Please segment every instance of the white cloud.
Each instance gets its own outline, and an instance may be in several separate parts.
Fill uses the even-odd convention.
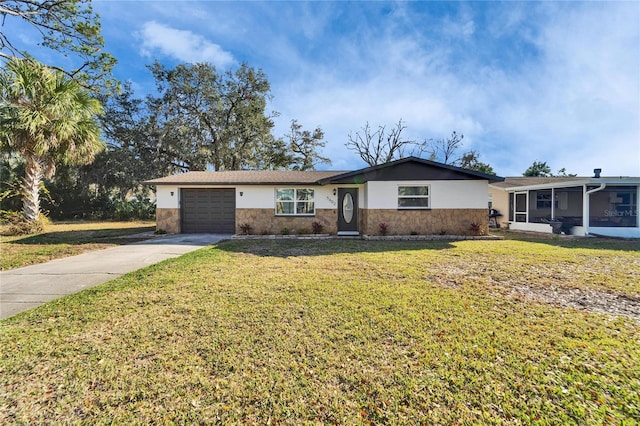
[[[441,24],[442,33],[452,38],[457,38],[468,39],[472,37],[476,31],[476,24],[472,18],[472,14],[468,7],[462,6],[457,16],[449,17],[444,18]]]
[[[541,5],[520,30],[516,25],[522,14],[502,14],[509,27],[509,34],[486,29],[495,43],[508,37],[520,37],[518,42],[509,41],[503,47],[492,45],[491,49],[522,48],[525,52],[515,52],[521,63],[512,63],[512,58],[499,56],[488,62],[479,50],[468,49],[464,58],[458,56],[447,42],[430,40],[408,29],[398,34],[388,21],[378,24],[391,30],[377,33],[370,31],[359,38],[344,39],[333,47],[340,62],[331,66],[301,65],[312,73],[302,73],[284,86],[274,86],[275,104],[285,122],[294,117],[307,127],[321,125],[328,141],[327,154],[336,160],[333,167],[353,161],[354,156],[344,148],[349,130],[356,131],[366,122],[391,125],[401,118],[408,124],[407,135],[416,139],[448,137],[453,129],[465,135],[465,149],[478,149],[482,160],[491,164],[502,175],[519,175],[535,160],[548,162],[554,172],[563,167],[569,172],[588,176],[596,166],[611,174],[640,175],[640,65],[638,17],[629,11],[632,4]],[[472,39],[479,30],[476,24],[466,32]],[[441,33],[446,38],[452,36],[444,28]]]
[[[232,54],[222,49],[222,47],[209,41],[203,37],[190,31],[177,29],[152,21],[144,23],[139,34],[142,40],[141,53],[145,56],[152,56],[157,52],[170,57],[186,62],[208,62],[212,64],[223,68],[235,63],[235,61]]]
[[[536,41],[541,56],[533,67],[513,81],[492,87],[497,105],[497,119],[485,118],[494,128],[499,129],[505,139],[511,137],[513,142],[507,151],[514,156],[511,162],[504,161],[508,174],[519,174],[535,160],[547,161],[554,171],[562,167],[573,173],[590,176],[593,168],[599,167],[611,174],[640,175],[640,53],[637,48],[639,41],[637,14],[630,13],[629,5],[590,4],[585,7],[561,9],[551,8],[541,23]]]
[[[339,39],[332,47],[339,61],[309,68],[309,73],[300,73],[293,83],[289,79],[285,85],[274,85],[275,98],[273,107],[282,113],[275,133],[280,135],[290,119],[297,118],[305,127],[320,126],[324,129],[328,144],[325,154],[334,160],[333,168],[354,168],[359,161],[345,146],[350,131],[356,132],[368,121],[373,128],[382,125],[393,126],[400,118],[407,124],[406,138],[418,140],[447,138],[453,130],[466,134],[482,131],[482,124],[469,114],[468,104],[474,104],[474,89],[451,73],[450,50],[446,44],[439,45],[422,37],[419,32],[408,30],[408,14],[391,13],[389,21],[379,22],[373,27],[360,26],[359,36]],[[465,138],[467,148],[471,149],[472,138]]]
[[[190,4],[177,2],[172,10],[163,3],[150,2],[137,12],[115,10],[112,20],[118,20],[118,28],[124,27],[120,14],[131,15],[126,25],[148,21],[139,33],[143,53],[188,61],[205,61],[229,65],[235,61],[230,49],[250,65],[265,70],[271,83],[274,99],[269,106],[282,114],[276,120],[275,136],[282,135],[294,117],[306,128],[323,127],[328,143],[325,154],[334,160],[333,168],[350,169],[362,164],[344,146],[349,131],[358,130],[364,123],[393,125],[400,117],[407,122],[407,136],[416,139],[448,137],[453,129],[464,134],[465,149],[474,149],[502,175],[519,175],[535,160],[548,162],[554,171],[564,167],[571,173],[590,175],[595,167],[603,168],[605,174],[640,175],[640,23],[636,4],[625,2],[546,2],[530,4],[449,3],[439,9],[422,2],[396,3],[233,3],[198,3],[198,12]],[[167,21],[169,13],[176,15],[176,20]],[[173,27],[158,23],[172,22]]]

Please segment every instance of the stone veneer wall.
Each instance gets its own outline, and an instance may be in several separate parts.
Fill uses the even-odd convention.
[[[323,229],[322,233],[337,234],[337,210],[333,209],[316,209],[315,216],[276,216],[273,209],[256,209],[236,209],[236,233],[242,233],[240,226],[243,224],[249,224],[252,228],[251,234],[281,234],[283,229],[288,229],[290,234],[312,233],[312,223],[316,221],[323,225]]]
[[[470,235],[474,233],[470,230],[471,223],[478,223],[486,231],[488,220],[488,209],[447,209],[413,210],[379,209],[367,210],[360,209],[360,233],[370,235],[380,235],[379,223],[384,222],[388,224],[388,235],[408,235],[415,233],[422,235],[435,235],[439,234],[460,235]]]
[[[180,233],[181,229],[180,212],[180,208],[156,208],[156,230],[162,230],[166,232],[171,234]]]
[[[448,209],[414,210],[379,209],[373,210],[359,209],[360,234],[379,235],[380,231],[378,223],[383,222],[388,224],[388,235],[408,235],[415,233],[422,235],[435,235],[444,233],[451,235],[469,235],[473,233],[469,230],[471,223],[478,223],[486,230],[489,212],[485,209]],[[280,234],[285,227],[291,234],[312,233],[312,222],[317,221],[323,225],[323,233],[337,234],[337,209],[317,209],[315,216],[275,216],[273,209],[236,209],[236,233],[242,233],[240,226],[245,223],[252,225],[252,234]],[[180,233],[180,208],[157,208],[156,213],[156,230],[163,230],[168,233]]]

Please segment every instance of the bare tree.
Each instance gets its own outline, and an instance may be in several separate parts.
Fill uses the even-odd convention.
[[[348,136],[349,140],[345,145],[348,149],[354,150],[368,165],[373,166],[386,163],[405,156],[407,149],[411,149],[410,155],[422,150],[425,144],[419,144],[412,140],[407,140],[402,138],[402,132],[406,128],[401,118],[394,127],[387,132],[386,126],[379,125],[376,131],[373,131],[368,122],[358,131],[354,133],[350,132]]]
[[[458,165],[463,157],[457,157],[458,150],[462,147],[464,135],[459,135],[453,130],[451,137],[447,139],[442,139],[426,142],[429,146],[430,158],[431,160],[440,162],[445,164]]]

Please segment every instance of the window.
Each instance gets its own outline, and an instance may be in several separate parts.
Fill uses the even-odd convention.
[[[314,193],[314,189],[276,189],[276,215],[315,215]]]
[[[539,190],[536,194],[536,209],[538,210],[551,209],[552,203],[552,190]],[[558,202],[556,199],[554,208],[558,208]]]
[[[430,208],[429,197],[429,186],[398,186],[398,209],[426,209]]]
[[[590,213],[589,224],[594,227],[638,227],[638,191],[637,187],[615,186],[611,186],[599,191],[591,194],[589,200],[590,204],[589,209]]]

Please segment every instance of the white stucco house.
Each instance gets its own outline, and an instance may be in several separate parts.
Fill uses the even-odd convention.
[[[502,182],[502,178],[414,157],[409,157],[382,165],[351,171],[195,171],[151,180],[144,183],[156,188],[157,210],[157,229],[170,233],[210,232],[215,233],[239,233],[248,227],[256,234],[311,233],[312,227],[321,225],[324,233],[343,235],[375,235],[380,233],[380,223],[385,223],[389,235],[430,234],[469,234],[473,224],[486,226],[488,210],[488,184]]]
[[[593,177],[508,177],[500,182],[490,182],[489,189],[491,205],[503,215],[497,218],[498,223],[513,230],[529,231],[546,233],[559,232],[580,236],[593,235],[628,238],[640,238],[639,206],[638,201],[640,190],[640,177],[601,177],[598,169]]]

